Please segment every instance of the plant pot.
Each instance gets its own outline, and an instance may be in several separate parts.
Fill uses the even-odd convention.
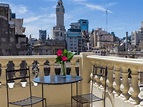
[[[24,82],[20,82],[22,86],[22,87],[26,87],[27,82],[26,81]]]
[[[37,85],[39,84],[33,81],[33,85],[35,86],[39,86]]]
[[[9,82],[11,83],[7,83],[9,88],[13,88],[15,83],[13,82]]]

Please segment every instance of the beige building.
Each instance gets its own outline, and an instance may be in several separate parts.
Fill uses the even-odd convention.
[[[60,40],[56,41],[58,40],[54,40],[50,39],[52,40],[46,40],[46,43],[40,43],[40,42],[35,44],[34,47],[33,54],[38,55],[55,55],[58,49],[64,50],[65,48],[64,49],[65,46],[64,41]]]
[[[26,28],[24,27],[23,26],[23,19],[11,19],[15,26],[15,34],[23,34],[24,33]]]
[[[114,35],[111,34],[106,31],[102,30],[102,28],[99,28],[95,30],[91,33],[90,38],[91,36],[92,47],[94,47],[98,48],[112,46],[114,43],[114,37],[115,39]]]

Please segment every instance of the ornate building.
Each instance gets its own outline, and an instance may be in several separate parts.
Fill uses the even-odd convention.
[[[66,32],[64,24],[64,15],[65,11],[62,0],[58,0],[56,8],[56,26],[53,27],[53,38],[56,39],[61,40],[65,40],[65,32]]]

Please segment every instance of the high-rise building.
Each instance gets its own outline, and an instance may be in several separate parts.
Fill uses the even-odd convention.
[[[81,32],[82,31],[88,32],[88,27],[89,23],[88,20],[84,19],[80,19],[79,21],[78,19],[78,22],[80,25]]]
[[[84,34],[83,36],[82,33],[83,31],[85,35],[86,34],[88,34],[88,20],[84,19],[80,19],[80,20],[77,21],[79,22],[73,23],[72,22],[70,26],[72,27],[69,29],[68,28],[66,41],[67,43],[67,48],[69,51],[73,51],[77,53],[78,54],[81,52],[88,50],[86,49],[87,47],[87,41],[85,40],[86,38]],[[86,35],[87,36],[89,35]]]
[[[47,37],[46,30],[39,30],[39,40],[44,41],[42,42],[46,41],[46,35]]]
[[[140,28],[141,32],[141,36],[140,39],[142,43],[143,41],[143,20],[141,23],[141,30]]]
[[[140,30],[138,31],[132,31],[131,34],[131,45],[135,46],[139,45],[140,41],[141,30],[140,32]]]
[[[81,33],[80,24],[78,23],[71,23],[70,27],[71,25],[71,27],[69,30],[68,28],[66,41],[67,43],[67,50],[72,51],[77,53],[75,54],[79,54],[82,50],[82,46],[81,43],[82,45],[81,37],[82,37]]]
[[[143,20],[141,23],[141,27],[140,32],[141,30],[140,35],[140,47],[142,52],[143,50]]]
[[[53,38],[56,39],[61,40],[65,40],[65,32],[66,32],[64,24],[64,15],[65,11],[62,0],[58,0],[56,7],[56,25],[57,26],[53,27]]]

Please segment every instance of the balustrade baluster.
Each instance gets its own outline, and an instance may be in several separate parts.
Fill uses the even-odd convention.
[[[131,86],[129,90],[129,91],[131,95],[131,96],[129,100],[131,103],[135,104],[139,104],[140,100],[138,96],[140,91],[139,89],[138,82],[138,76],[139,78],[138,72],[138,68],[134,67],[134,69],[132,66],[131,71]]]
[[[42,60],[38,60],[39,64],[38,63],[39,72],[39,76],[44,76],[44,62],[47,60],[44,59]]]
[[[71,73],[69,74],[73,75],[76,75],[75,67],[75,63],[76,61],[75,60],[71,60],[70,62],[71,66],[70,64],[71,68]]]
[[[107,80],[106,83],[107,81],[108,90],[111,94],[113,91],[113,68],[112,63],[111,65],[107,65],[107,69],[108,71],[107,76]]]
[[[131,97],[130,96],[128,92],[129,91],[129,87],[128,74],[128,67],[124,65],[123,64],[121,69],[122,73],[121,71],[122,77],[122,81],[120,87],[120,88],[122,92],[120,96],[122,98],[125,100],[127,100]]]
[[[94,78],[96,82],[94,83],[98,86],[102,85],[101,84],[101,81],[99,75],[98,77],[96,74]],[[97,72],[98,74],[100,71],[100,69],[98,67]],[[100,65],[95,65],[99,67],[102,66]]]
[[[114,73],[115,75],[113,84],[114,90],[113,92],[115,93],[115,96],[119,96],[121,93],[120,87],[121,83],[121,74],[120,76],[121,72],[120,74],[121,70],[119,65],[115,65],[114,68]]]
[[[55,61],[57,60],[53,59],[48,59],[50,66],[50,75],[55,75]]]

